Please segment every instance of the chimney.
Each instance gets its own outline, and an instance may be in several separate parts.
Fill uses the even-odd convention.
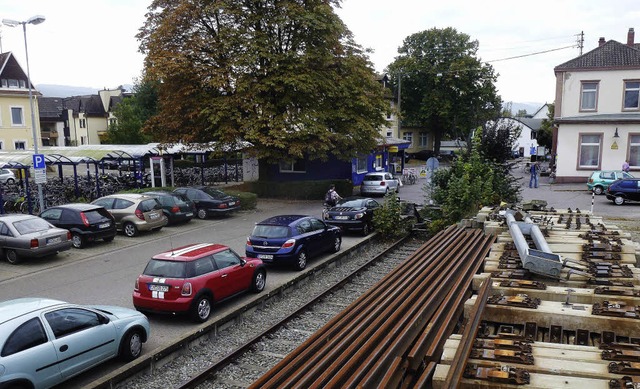
[[[605,44],[606,42],[604,37],[600,37],[598,42],[599,46],[601,46]]]
[[[629,28],[627,40],[627,45],[633,47],[634,45],[634,28]]]

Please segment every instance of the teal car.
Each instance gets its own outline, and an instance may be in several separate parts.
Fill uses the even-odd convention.
[[[142,344],[148,340],[150,327],[146,316],[132,309],[112,306],[93,306],[77,305],[44,298],[22,298],[0,302],[0,388],[49,388],[83,372],[107,360],[117,357],[125,361],[130,361],[140,356],[142,351]]]
[[[594,171],[589,178],[587,182],[587,186],[590,191],[597,195],[604,193],[611,183],[619,179],[626,178],[635,178],[630,174],[621,170],[604,170],[602,171]]]

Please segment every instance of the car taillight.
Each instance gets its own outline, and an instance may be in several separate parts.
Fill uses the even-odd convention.
[[[191,284],[187,282],[188,283],[183,284],[181,292],[182,297],[183,296],[190,296],[192,293],[192,286]]]
[[[30,248],[38,248],[39,246],[39,244],[38,239],[31,239],[30,244]]]
[[[72,235],[70,231],[67,231],[67,240],[71,240],[72,239]]]
[[[381,181],[380,184],[380,186],[385,186],[386,184],[386,182],[385,181]]]
[[[290,248],[294,246],[296,241],[295,239],[289,239],[280,247],[285,248]]]
[[[84,212],[80,212],[80,216],[83,224],[88,227],[90,224]]]
[[[142,220],[146,220],[144,218],[144,215],[142,211],[137,209],[135,212],[135,216]]]
[[[171,212],[174,213],[178,213],[180,210],[178,206],[175,206],[171,208]]]
[[[135,291],[139,291],[139,279],[137,279],[135,280],[134,289]]]
[[[591,183],[593,183],[593,179],[591,178],[589,178],[588,182]]]
[[[247,237],[246,244],[248,246],[252,246],[252,245],[251,241],[249,237]]]

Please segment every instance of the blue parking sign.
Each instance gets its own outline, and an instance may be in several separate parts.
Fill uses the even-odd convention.
[[[33,157],[33,168],[36,169],[45,169],[46,167],[45,159],[44,154],[34,154]]]

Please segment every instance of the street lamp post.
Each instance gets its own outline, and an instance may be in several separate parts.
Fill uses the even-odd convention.
[[[11,27],[15,27],[22,24],[24,38],[27,74],[27,79],[31,116],[32,133],[34,145],[34,154],[38,154],[38,143],[35,118],[35,114],[30,76],[27,42],[26,25],[29,24],[37,25],[45,21],[45,17],[41,15],[36,15],[25,21],[19,21],[8,19],[3,19],[2,23],[7,26]],[[40,209],[42,212],[44,209],[44,203],[43,198],[42,185],[39,183],[37,184]]]

